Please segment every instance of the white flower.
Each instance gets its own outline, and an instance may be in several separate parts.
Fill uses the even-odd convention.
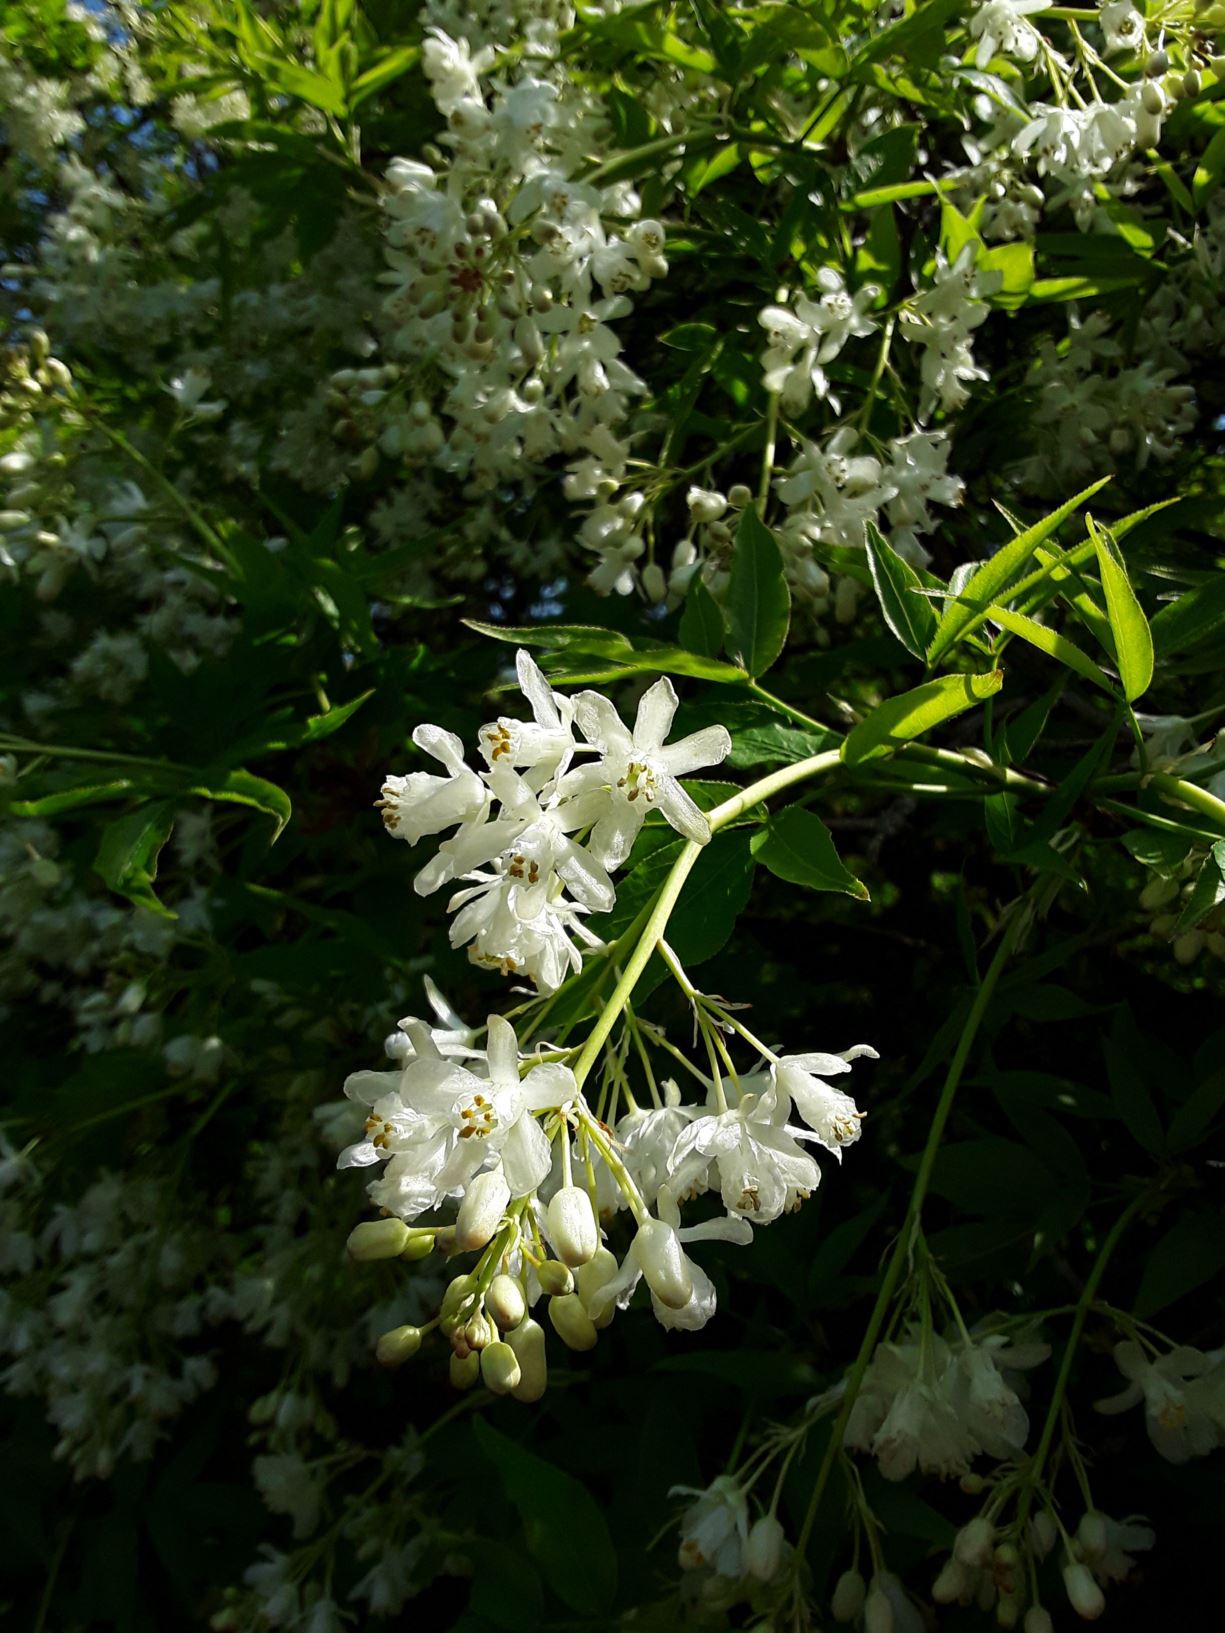
[[[679,1138],[699,1113],[698,1107],[679,1103],[679,1098],[676,1103],[668,1102],[664,1106],[650,1110],[636,1109],[626,1114],[617,1124],[616,1135],[620,1156],[648,1206],[654,1205],[659,1187],[669,1181],[669,1163]],[[691,1195],[697,1190],[697,1180],[678,1188]],[[625,1204],[618,1190],[619,1205]]]
[[[677,779],[702,767],[720,762],[731,750],[730,736],[722,726],[707,727],[667,747],[665,742],[678,702],[673,685],[663,676],[646,691],[639,704],[633,733],[624,725],[610,701],[597,692],[581,692],[575,700],[576,721],[586,740],[600,750],[600,762],[569,772],[558,788],[594,826],[588,843],[592,853],[607,869],[619,866],[628,855],[650,809],[656,806],[671,825],[693,843],[706,844],[710,838],[709,823]]]
[[[489,766],[527,767],[540,776],[564,773],[574,750],[572,727],[574,709],[572,701],[553,692],[543,674],[527,651],[519,650],[516,655],[516,670],[521,690],[532,708],[533,722],[529,724],[502,717],[481,729],[479,740],[481,752]]]
[[[1102,5],[1098,17],[1099,25],[1103,31],[1107,53],[1123,51],[1136,52],[1143,47],[1145,39],[1144,19],[1136,8],[1126,0],[1110,0],[1107,4]]]
[[[490,1164],[499,1164],[512,1198],[532,1194],[550,1169],[550,1146],[536,1115],[571,1101],[578,1092],[570,1069],[555,1063],[537,1064],[520,1079],[518,1043],[512,1025],[501,1016],[489,1017],[486,1059],[488,1077],[481,1077],[439,1052],[424,1025],[410,1029],[416,1058],[401,1074],[362,1073],[345,1085],[352,1098],[365,1099],[390,1077],[400,1077],[394,1094],[375,1098],[366,1141],[341,1154],[340,1167],[391,1158],[384,1176],[369,1187],[372,1200],[407,1221],[463,1190],[478,1171]]]
[[[985,0],[977,9],[969,24],[969,34],[979,42],[975,58],[976,67],[984,70],[995,55],[999,54],[1021,62],[1029,62],[1035,58],[1041,46],[1041,37],[1025,18],[1049,9],[1050,0]]]
[[[669,1161],[669,1180],[674,1191],[682,1195],[698,1183],[705,1190],[711,1168],[716,1169],[723,1202],[729,1214],[746,1218],[756,1224],[766,1225],[815,1189],[821,1179],[817,1164],[797,1143],[793,1131],[784,1125],[786,1101],[781,1102],[776,1084],[762,1094],[746,1093],[737,1107],[718,1114],[698,1117],[679,1135]]]
[[[423,837],[478,818],[487,809],[489,794],[478,776],[464,762],[463,744],[456,735],[431,725],[420,725],[413,731],[412,742],[442,763],[448,775],[442,777],[422,772],[401,776],[390,775],[384,782],[379,803],[388,832],[414,845]]]
[[[966,1472],[977,1447],[948,1393],[948,1375],[954,1360],[947,1344],[931,1335],[924,1343],[880,1344],[875,1351],[847,1423],[845,1444],[852,1449],[869,1450],[876,1456],[882,1474],[891,1481],[903,1480],[917,1468],[944,1476]]]
[[[782,1093],[788,1096],[797,1113],[823,1146],[841,1159],[842,1149],[860,1138],[863,1115],[849,1096],[824,1081],[824,1077],[849,1072],[852,1061],[859,1057],[880,1058],[871,1046],[859,1045],[841,1054],[814,1053],[780,1058],[773,1066],[774,1079]]]
[[[1212,1451],[1225,1440],[1225,1374],[1211,1356],[1189,1346],[1180,1346],[1153,1360],[1137,1342],[1129,1340],[1115,1345],[1114,1358],[1129,1385],[1120,1394],[1096,1403],[1097,1411],[1116,1414],[1144,1401],[1147,1431],[1154,1448],[1167,1460],[1177,1465]]]
[[[748,1505],[745,1491],[731,1475],[721,1475],[707,1488],[672,1487],[668,1495],[689,1495],[697,1499],[686,1511],[681,1522],[681,1539],[678,1558],[683,1570],[709,1568],[722,1577],[739,1578],[744,1575],[744,1557],[749,1535]]]
[[[219,418],[226,406],[226,401],[221,399],[209,401],[204,400],[212,381],[208,371],[188,367],[181,375],[173,377],[165,388],[186,415],[200,421],[207,421]]]

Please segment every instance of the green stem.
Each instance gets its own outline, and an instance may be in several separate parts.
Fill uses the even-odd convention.
[[[1077,1303],[1072,1325],[1062,1357],[1051,1400],[1038,1444],[1026,1470],[1025,1481],[1018,1504],[1016,1525],[1023,1532],[1034,1492],[1039,1482],[1058,1425],[1071,1368],[1089,1312],[1106,1268],[1124,1232],[1145,1199],[1145,1193],[1136,1196],[1117,1220],[1104,1241]]]
[[[819,1469],[796,1546],[797,1556],[803,1556],[834,1461],[841,1450],[843,1435],[905,1265],[909,1258],[942,1136],[977,1033],[1003,970],[1025,923],[1024,909],[1016,908],[1011,916],[991,963],[980,984],[941,1091],[903,1223],[888,1264]]]
[[[690,840],[672,866],[638,938],[636,946],[573,1067],[576,1082],[581,1087],[662,937],[686,879],[704,848]],[[708,822],[713,834],[752,807],[796,783],[839,766],[841,754],[834,749],[780,769],[743,790],[708,813]]]
[[[1187,806],[1225,827],[1225,802],[1198,785],[1162,772],[1153,772],[1149,779],[1150,785],[1168,800]]]
[[[769,484],[773,469],[779,418],[780,399],[777,393],[770,394],[765,425],[765,437],[758,493],[758,503],[764,508],[769,498]]]

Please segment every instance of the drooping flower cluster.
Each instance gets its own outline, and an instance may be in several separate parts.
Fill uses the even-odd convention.
[[[345,1083],[346,1096],[368,1110],[362,1138],[341,1153],[341,1168],[386,1165],[368,1192],[385,1217],[356,1227],[349,1246],[357,1259],[480,1252],[476,1270],[453,1279],[436,1321],[451,1341],[453,1378],[534,1400],[545,1387],[544,1331],[526,1312],[547,1294],[551,1324],[570,1347],[585,1350],[645,1279],[657,1318],[666,1327],[701,1328],[715,1311],[715,1287],[684,1245],[711,1238],[740,1243],[806,1198],[820,1181],[813,1143],[838,1156],[860,1137],[861,1115],[852,1098],[831,1082],[871,1049],[788,1055],[762,1045],[722,1004],[695,991],[667,948],[663,949],[712,1049],[710,1074],[685,1063],[707,1092],[704,1105],[682,1103],[678,1086],[646,1072],[652,1108],[639,1106],[619,1057],[608,1056],[597,1112],[583,1095],[583,1051],[526,1041],[504,1016],[489,1015],[482,1042],[431,986],[435,1026],[409,1016],[387,1042],[394,1070],[357,1072]],[[666,744],[678,700],[666,677],[645,690],[631,731],[601,693],[559,696],[524,650],[515,665],[532,719],[500,718],[480,730],[481,773],[465,764],[461,740],[433,726],[418,727],[413,738],[445,771],[390,777],[379,802],[389,832],[410,842],[448,832],[415,881],[422,894],[458,881],[450,939],[478,964],[529,977],[542,995],[552,993],[582,964],[582,946],[601,947],[579,915],[609,910],[615,895],[610,873],[624,863],[652,810],[694,845],[709,841],[711,824],[678,779],[727,755],[731,741],[721,725]],[[379,1356],[394,1365],[416,1352],[423,1329],[409,1325],[384,1335]],[[635,1228],[621,1261],[603,1243],[602,1223],[627,1209]],[[685,1225],[679,1204],[717,1192],[724,1214]],[[739,1034],[759,1057],[752,1071],[737,1072],[724,1039]],[[652,1036],[637,1031],[644,1053]]]

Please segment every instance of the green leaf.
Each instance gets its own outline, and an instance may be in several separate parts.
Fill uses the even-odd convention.
[[[201,780],[188,784],[182,791],[215,801],[240,804],[256,809],[272,817],[276,825],[270,843],[278,838],[292,815],[292,806],[289,796],[278,785],[239,768],[216,776],[206,772]]]
[[[1174,935],[1180,935],[1194,928],[1225,899],[1225,839],[1215,843],[1202,864],[1192,891],[1179,916],[1174,928]]]
[[[520,1516],[529,1553],[540,1566],[551,1589],[571,1609],[584,1617],[598,1617],[608,1611],[616,1591],[617,1559],[607,1524],[598,1503],[578,1480],[493,1428],[486,1420],[475,1419],[472,1430],[477,1445],[498,1473],[509,1507]]]
[[[173,802],[161,801],[144,805],[104,827],[93,867],[109,887],[138,905],[163,917],[173,918],[177,916],[160,901],[152,887],[157,875],[158,857],[172,830],[175,810]]]
[[[342,117],[347,112],[343,87],[331,79],[284,58],[265,57],[260,58],[258,66],[273,86],[296,98],[335,116]]]
[[[1176,875],[1195,842],[1195,836],[1174,826],[1167,829],[1157,829],[1150,827],[1132,829],[1121,836],[1121,843],[1137,861],[1168,879]]]
[[[764,828],[752,836],[750,848],[757,861],[780,879],[816,890],[842,892],[865,901],[870,899],[868,890],[840,861],[829,829],[815,812],[795,805],[769,818]]]
[[[728,649],[754,678],[768,670],[780,654],[787,638],[790,615],[790,592],[786,580],[781,552],[772,532],[761,520],[752,504],[744,510],[736,535],[727,599]]]
[[[1192,195],[1197,209],[1203,206],[1216,190],[1225,174],[1225,127],[1217,130],[1199,159],[1192,182]]]
[[[1185,1214],[1150,1252],[1142,1256],[1145,1268],[1136,1297],[1134,1314],[1146,1321],[1225,1270],[1225,1234],[1216,1213]]]
[[[689,587],[679,625],[680,644],[691,652],[704,657],[717,657],[722,647],[724,636],[724,624],[722,611],[700,576],[695,576]]]
[[[350,106],[355,109],[359,104],[378,91],[382,90],[416,66],[421,57],[421,48],[416,45],[408,45],[388,52],[373,65],[360,74],[353,82],[350,88]]]
[[[692,967],[714,956],[727,943],[749,899],[755,862],[748,830],[733,828],[715,835],[696,862],[669,922],[667,939],[684,965]]]
[[[1163,606],[1152,618],[1151,632],[1157,651],[1164,657],[1170,657],[1215,635],[1225,626],[1225,573],[1221,573],[1189,590],[1174,601]]]
[[[374,693],[375,688],[371,688],[345,703],[331,708],[324,713],[309,717],[297,741],[303,745],[319,742],[329,737],[341,728]]]
[[[1147,690],[1152,680],[1154,665],[1153,638],[1146,618],[1132,588],[1118,547],[1108,531],[1097,526],[1089,516],[1087,523],[1096,550],[1124,693],[1129,703],[1137,701]]]
[[[1112,696],[1117,696],[1116,690],[1104,671],[1070,638],[1023,614],[994,604],[984,608],[976,605],[975,610],[985,612],[987,618],[1073,670]],[[969,597],[959,595],[958,602],[967,602]]]
[[[1048,516],[1004,545],[979,568],[964,587],[963,596],[970,602],[988,605],[996,603],[1014,576],[1022,570],[1037,547],[1046,541],[1071,514],[1105,485],[1109,478],[1103,478],[1084,490]],[[954,602],[945,609],[928,652],[928,664],[934,666],[959,640],[987,616],[962,602]]]
[[[849,734],[842,747],[842,760],[852,765],[885,755],[897,744],[923,735],[945,720],[957,715],[1000,690],[1004,672],[998,669],[977,675],[955,675],[940,677],[881,704]]]
[[[138,782],[130,776],[106,781],[91,780],[32,799],[14,801],[6,807],[8,812],[17,817],[34,818],[58,815],[93,804],[106,802],[123,797],[138,789]]]
[[[886,624],[906,649],[920,659],[924,658],[935,634],[937,618],[928,598],[912,592],[924,586],[913,567],[895,552],[872,521],[867,521],[866,525],[866,549],[874,586]]]

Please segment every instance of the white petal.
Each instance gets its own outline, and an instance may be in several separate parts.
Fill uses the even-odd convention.
[[[671,826],[692,842],[702,845],[707,844],[711,837],[711,830],[707,819],[683,788],[673,777],[666,775],[657,782],[657,805]]]
[[[511,1195],[517,1198],[531,1194],[543,1182],[551,1167],[551,1145],[539,1123],[534,1117],[524,1114],[517,1119],[506,1138],[501,1151],[503,1172],[510,1187]]]
[[[574,698],[576,723],[585,738],[604,753],[628,757],[632,749],[631,735],[609,700],[595,691],[583,691]]]
[[[519,1080],[519,1048],[514,1028],[504,1016],[493,1014],[488,1017],[487,1054],[491,1081],[499,1086],[513,1085],[517,1088]]]
[[[700,768],[719,764],[731,750],[731,737],[724,727],[716,725],[702,729],[662,749],[659,756],[673,776],[682,777]]]
[[[516,667],[520,689],[530,704],[537,724],[556,728],[560,727],[560,720],[552,692],[544,675],[527,651],[520,648],[516,656]]]
[[[647,753],[655,753],[660,749],[669,732],[678,703],[676,692],[668,676],[661,676],[643,695],[638,706],[633,737],[634,750]]]
[[[455,734],[433,725],[421,724],[411,733],[414,744],[443,763],[453,776],[465,769],[464,746],[461,739]]]

